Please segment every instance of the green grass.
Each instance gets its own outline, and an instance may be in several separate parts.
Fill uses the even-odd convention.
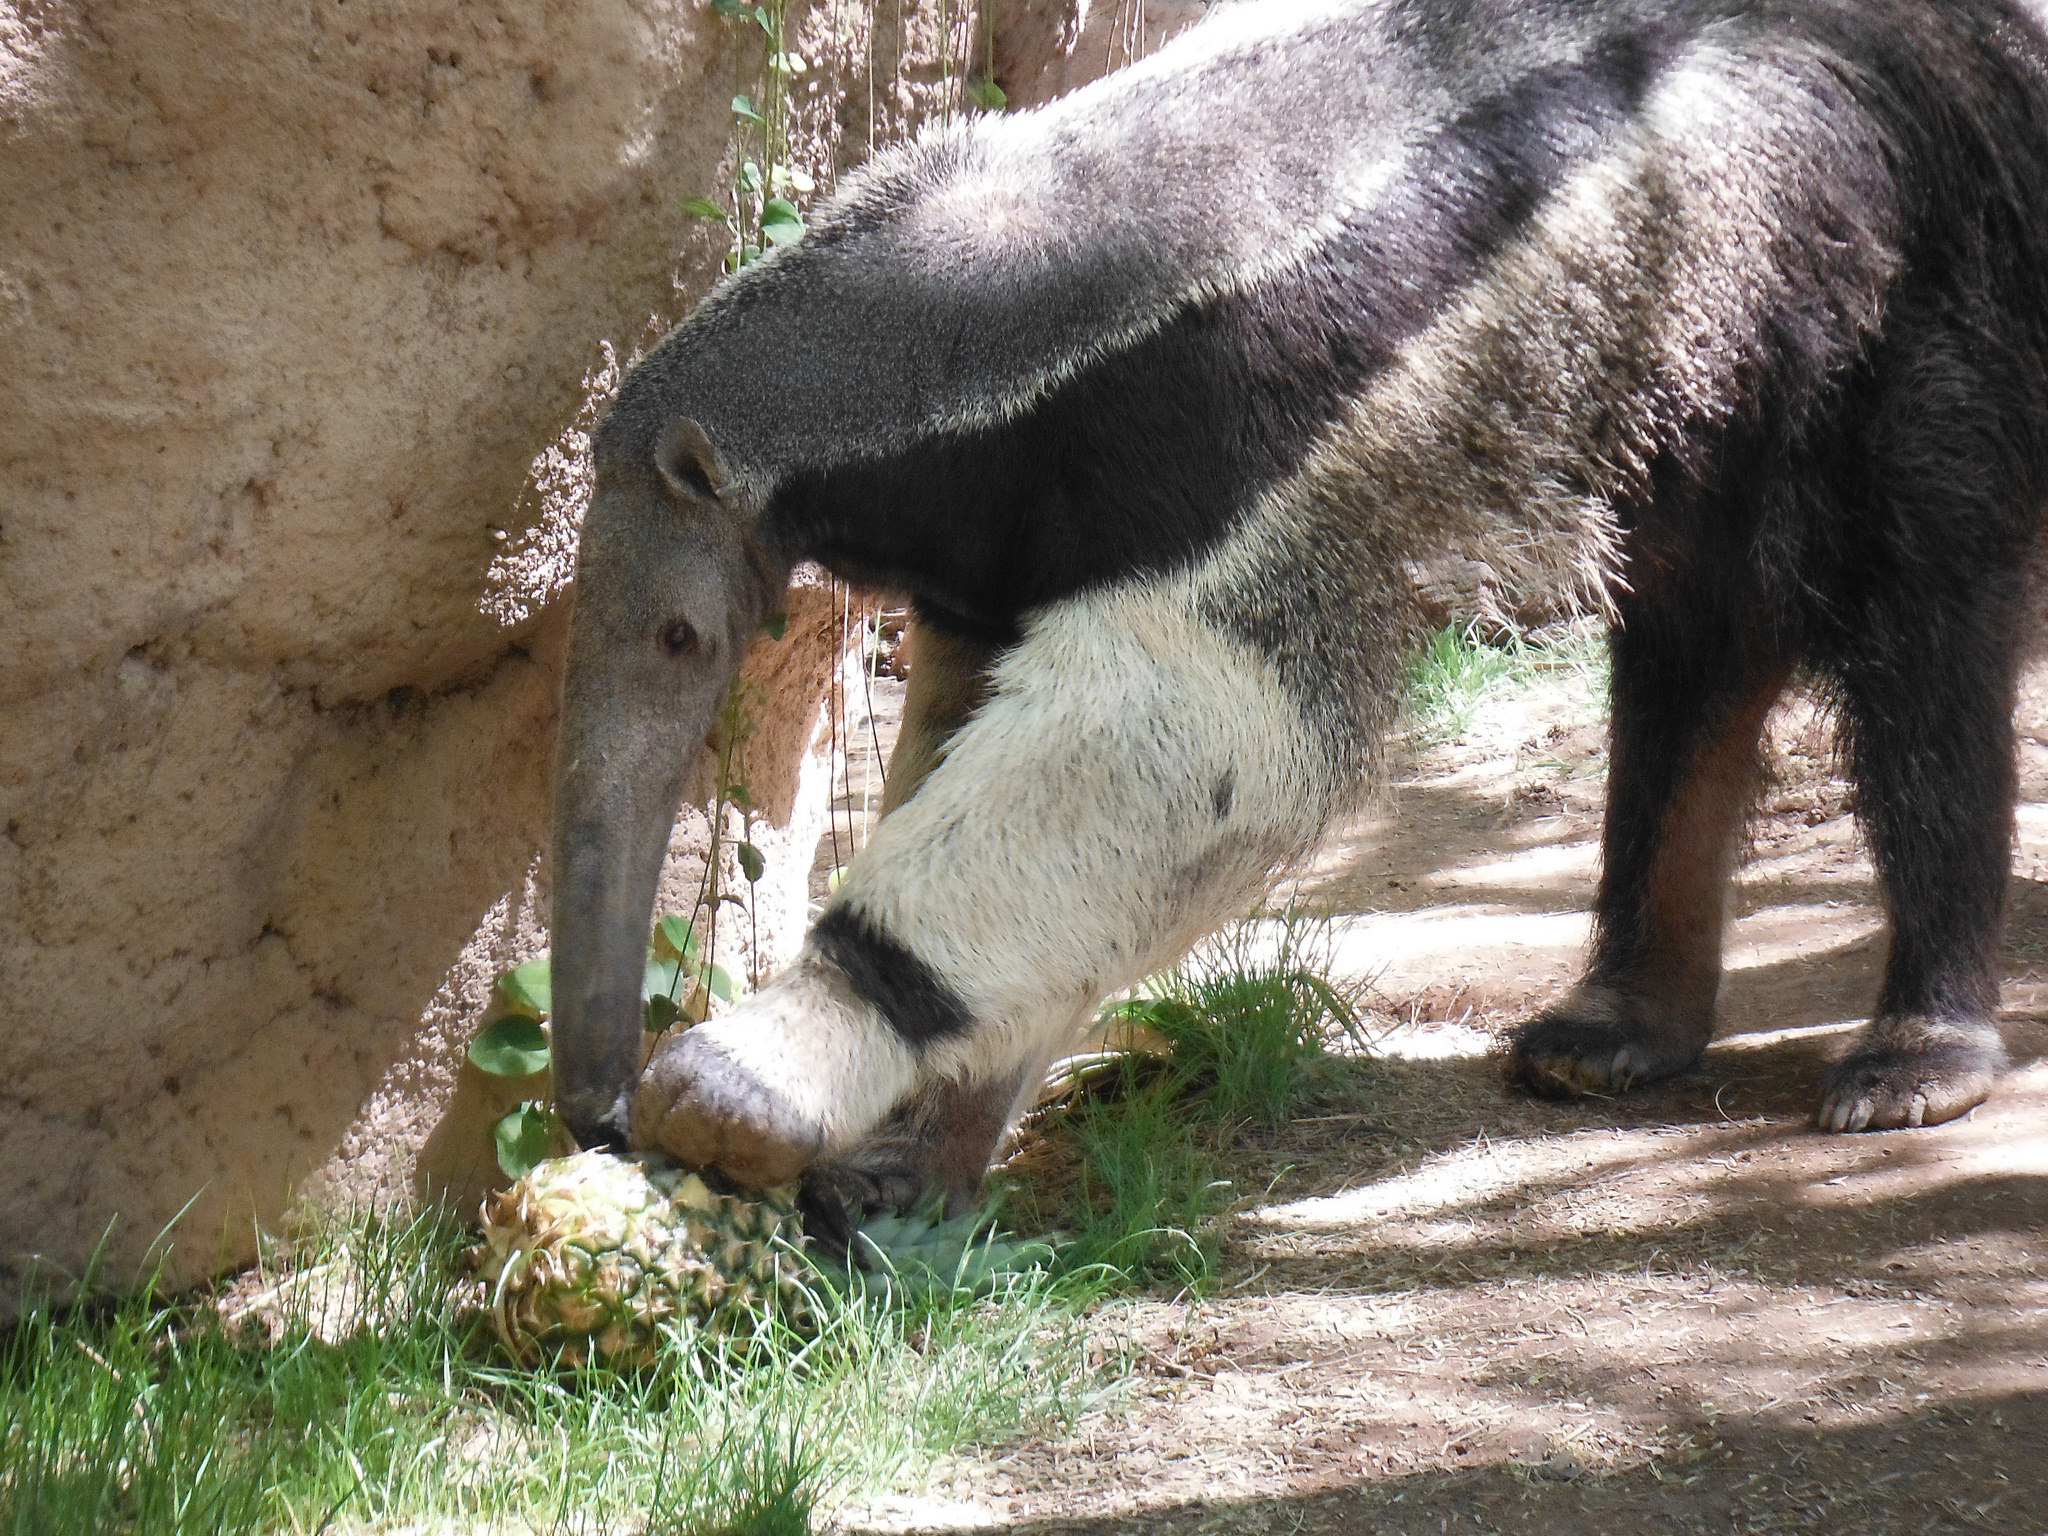
[[[1261,944],[1262,924],[1241,925],[1113,1010],[1163,1035],[1173,1048],[1168,1058],[1128,1057],[1108,1085],[1042,1114],[1041,1133],[1069,1147],[1076,1168],[1070,1184],[1049,1201],[1035,1190],[1012,1190],[1011,1219],[1026,1227],[1058,1225],[1065,1233],[1058,1255],[1066,1273],[1101,1273],[1116,1283],[1204,1293],[1214,1286],[1220,1226],[1233,1192],[1218,1173],[1218,1158],[1241,1128],[1278,1126],[1320,1089],[1332,1046],[1339,1038],[1361,1039],[1354,992],[1326,981],[1314,952],[1325,928],[1289,912]]]
[[[1094,1290],[1035,1271],[1008,1278],[997,1296],[827,1299],[817,1329],[801,1336],[770,1322],[741,1339],[676,1338],[665,1368],[641,1377],[520,1371],[496,1356],[479,1324],[448,1300],[463,1236],[424,1217],[405,1224],[356,1219],[302,1245],[265,1304],[239,1323],[212,1298],[153,1299],[144,1287],[119,1303],[61,1309],[32,1304],[0,1344],[0,1530],[17,1536],[385,1530],[399,1524],[686,1536],[798,1536],[837,1501],[909,1482],[938,1454],[1063,1425],[1114,1380],[1115,1366],[1089,1366],[1084,1308]]]
[[[1484,631],[1477,624],[1447,627],[1434,633],[1421,653],[1411,663],[1408,675],[1410,716],[1416,738],[1428,744],[1453,739],[1468,731],[1485,703],[1529,690],[1543,680],[1559,681],[1604,699],[1607,657],[1605,638],[1585,623],[1557,625],[1525,635],[1509,631]]]
[[[1036,1132],[1071,1175],[1048,1189],[1012,1189],[1005,1223],[1026,1234],[1062,1230],[1053,1263],[994,1277],[994,1293],[880,1285],[820,1298],[817,1326],[800,1334],[770,1319],[742,1338],[675,1336],[660,1369],[640,1376],[526,1371],[507,1363],[459,1292],[466,1236],[436,1218],[333,1220],[230,1292],[164,1299],[143,1284],[122,1299],[67,1308],[32,1302],[0,1339],[0,1536],[165,1536],[418,1530],[643,1532],[650,1536],[803,1536],[839,1503],[915,1483],[939,1455],[1060,1429],[1117,1384],[1122,1361],[1100,1359],[1102,1299],[1129,1288],[1213,1289],[1221,1227],[1233,1194],[1216,1170],[1234,1137],[1282,1121],[1322,1090],[1336,1039],[1359,1032],[1351,994],[1320,979],[1312,925],[1289,917],[1243,927],[1119,1007],[1172,1042],[1170,1057],[1126,1059],[1110,1085],[1039,1116]]]
[[[1046,1133],[1070,1143],[1079,1165],[1074,1183],[1056,1207],[1041,1212],[1064,1230],[1058,1258],[1065,1273],[1101,1275],[1110,1285],[1163,1285],[1172,1290],[1208,1291],[1215,1272],[1219,1219],[1228,1205],[1229,1186],[1217,1176],[1213,1149],[1176,1101],[1173,1076],[1149,1072],[1140,1064],[1126,1063],[1114,1088],[1048,1113]]]

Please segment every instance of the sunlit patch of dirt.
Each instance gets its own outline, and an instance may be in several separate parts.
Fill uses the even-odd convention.
[[[841,1518],[844,1529],[1111,1532],[1613,1532],[2048,1533],[2048,807],[2048,675],[2036,671],[2022,692],[2022,805],[2007,940],[2006,1035],[2016,1067],[1987,1105],[1947,1127],[1851,1137],[1816,1134],[1810,1123],[1817,1076],[1871,1003],[1884,953],[1883,918],[1820,713],[1796,700],[1774,716],[1751,854],[1732,895],[1720,1037],[1693,1073],[1622,1098],[1546,1105],[1509,1091],[1492,1054],[1498,1033],[1569,981],[1584,951],[1606,763],[1595,703],[1564,686],[1491,705],[1462,740],[1420,753],[1379,814],[1340,830],[1309,882],[1335,913],[1338,966],[1374,980],[1380,1052],[1354,1064],[1346,1092],[1278,1133],[1244,1137],[1223,1160],[1242,1198],[1225,1238],[1223,1286],[1208,1300],[1148,1301],[1103,1323],[1137,1365],[1133,1388],[1055,1443],[1027,1443],[948,1463],[933,1484]]]

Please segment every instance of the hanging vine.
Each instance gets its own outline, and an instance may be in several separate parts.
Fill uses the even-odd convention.
[[[736,90],[730,105],[736,128],[736,167],[724,201],[701,195],[685,200],[684,209],[697,217],[725,222],[732,241],[723,265],[730,274],[758,260],[768,248],[800,242],[807,226],[796,198],[806,198],[816,190],[812,177],[790,161],[791,82],[809,69],[809,62],[790,48],[787,33],[788,0],[765,0],[749,5],[740,0],[713,0],[713,10],[735,26],[735,83],[746,84],[751,72],[752,86]],[[761,51],[758,68],[750,72],[747,63],[757,48]]]

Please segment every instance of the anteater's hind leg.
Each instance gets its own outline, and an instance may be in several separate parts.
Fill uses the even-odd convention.
[[[1720,976],[1725,894],[1756,784],[1758,735],[1787,673],[1785,662],[1764,642],[1741,631],[1724,609],[1702,613],[1666,593],[1654,605],[1639,594],[1612,635],[1611,762],[1592,959],[1584,980],[1568,996],[1516,1031],[1509,1059],[1511,1075],[1546,1097],[1615,1091],[1681,1071],[1698,1059],[1710,1038]]]
[[[1999,958],[2011,857],[2017,777],[2012,713],[2016,683],[2017,563],[1956,583],[1931,559],[1906,576],[1892,600],[1871,604],[1829,661],[1837,683],[1846,757],[1857,789],[1857,805],[1890,920],[1890,947],[1877,1009],[1846,1055],[1823,1075],[1817,1121],[1824,1130],[1847,1131],[1936,1124],[1961,1114],[1986,1098],[2006,1059],[1995,1018],[2000,988]]]
[[[1823,1075],[1817,1123],[1825,1130],[1848,1131],[1938,1124],[1983,1102],[2006,1059],[1995,1018],[1999,997],[1999,951],[2010,865],[2015,786],[2012,665],[1995,635],[1942,632],[1930,625],[1917,644],[1877,665],[1844,667],[1841,702],[1860,815],[1892,924],[1890,948],[1877,1009],[1848,1052]]]
[[[1845,488],[1845,512],[1855,538],[1840,539],[1810,619],[1812,659],[1834,683],[1857,808],[1890,918],[1890,947],[1877,1008],[1848,1051],[1822,1078],[1817,1123],[1825,1130],[1846,1131],[1937,1124],[1983,1101],[2006,1058],[1997,1027],[2002,927],[2010,873],[2017,772],[2012,715],[2027,570],[2041,526],[2048,393],[2039,364],[2020,347],[2028,329],[2019,318],[1986,319],[1953,302],[1921,303],[1896,312],[1872,388],[1878,406],[1848,457],[1857,475]]]

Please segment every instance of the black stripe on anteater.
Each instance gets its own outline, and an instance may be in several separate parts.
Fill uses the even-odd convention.
[[[967,1005],[934,970],[865,915],[843,905],[827,912],[814,927],[811,938],[818,955],[844,973],[857,997],[881,1014],[907,1044],[920,1048],[967,1032],[973,1021]]]
[[[1186,304],[1158,330],[1091,364],[1021,415],[929,438],[900,453],[797,474],[782,490],[773,513],[794,546],[848,578],[907,588],[965,620],[1002,630],[1050,602],[1134,575],[1180,568],[1220,541],[1265,487],[1288,479],[1360,390],[1513,240],[1550,193],[1604,148],[1638,108],[1665,39],[1620,35],[1577,61],[1534,69],[1497,95],[1473,104],[1419,146],[1392,185],[1299,260],[1229,293]]]

